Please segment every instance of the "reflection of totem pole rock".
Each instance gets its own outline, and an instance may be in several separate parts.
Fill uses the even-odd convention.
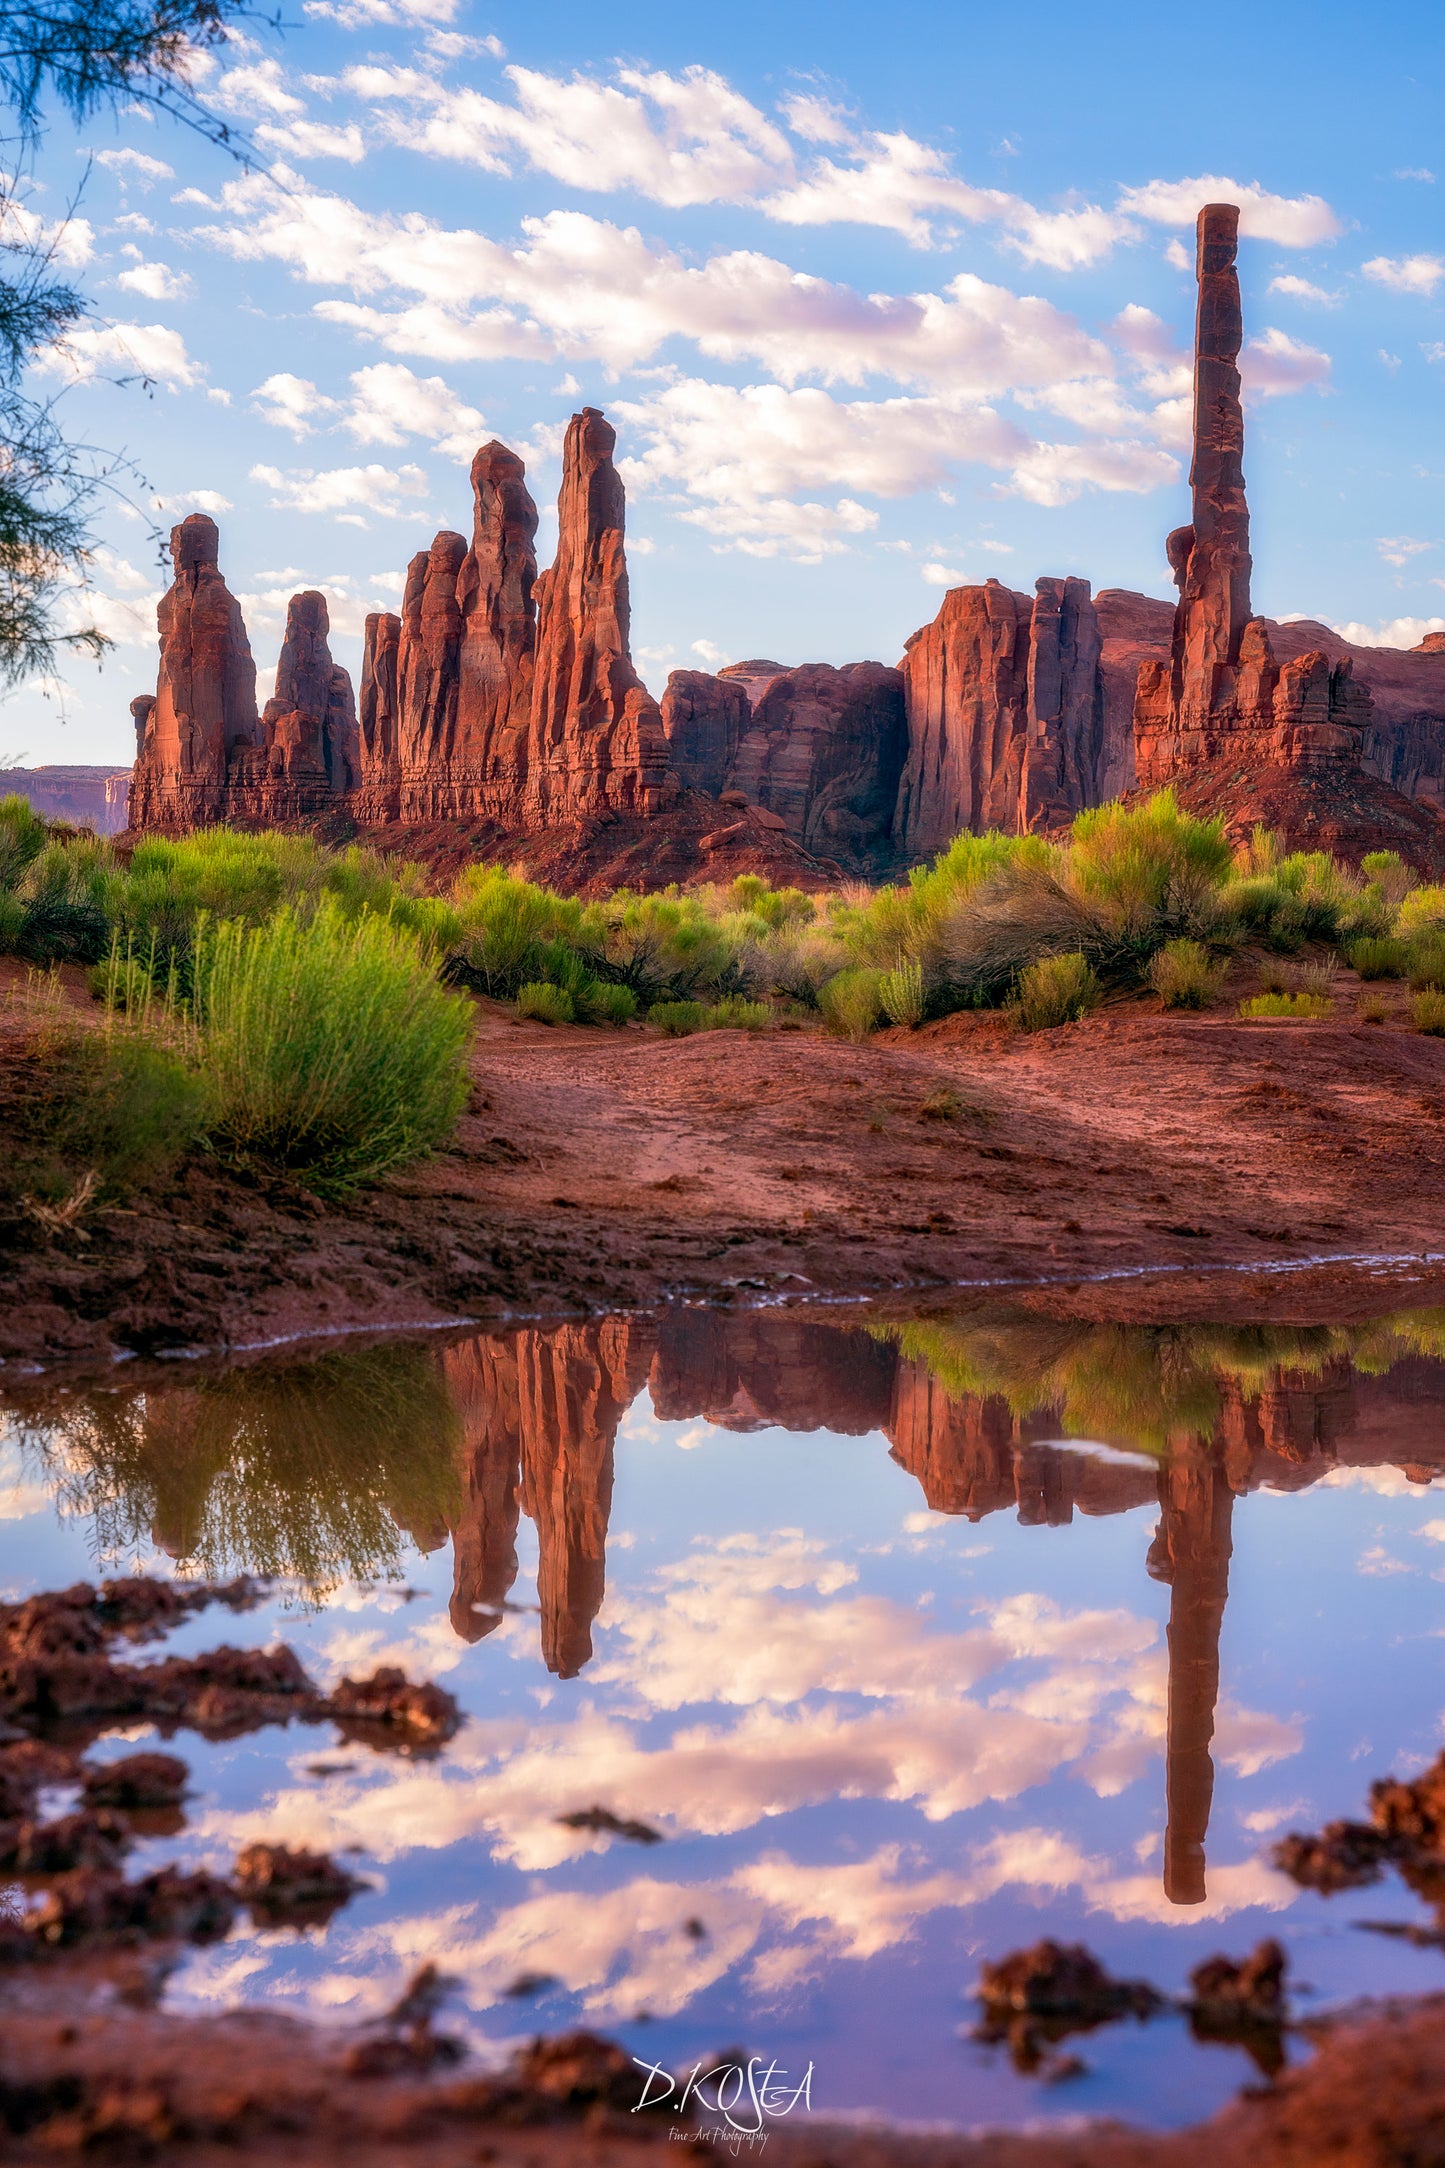
[[[591,1628],[605,1591],[605,1543],[612,1492],[614,1443],[618,1424],[646,1375],[653,1351],[652,1327],[624,1318],[520,1336],[516,1344],[524,1510],[536,1521],[539,1545],[538,1585],[543,1656],[549,1670],[564,1678],[575,1677],[592,1656]]]
[[[465,1502],[453,1531],[454,1588],[450,1606],[451,1624],[460,1638],[474,1643],[498,1625],[518,1570],[516,1542],[519,1515],[520,1429],[516,1343],[480,1338],[444,1350],[441,1360],[463,1428],[465,1444],[461,1473]]]
[[[1162,1516],[1149,1557],[1150,1575],[1171,1585],[1166,1766],[1167,1825],[1165,1838],[1164,1891],[1173,1904],[1198,1904],[1205,1901],[1205,1847],[1215,1774],[1210,1752],[1219,1687],[1219,1641],[1228,1590],[1233,1494],[1218,1456],[1198,1439],[1175,1451],[1158,1475]]]

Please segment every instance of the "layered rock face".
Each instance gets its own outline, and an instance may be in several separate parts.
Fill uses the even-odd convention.
[[[446,530],[410,562],[400,619],[380,613],[368,619],[362,681],[363,810],[367,817],[415,822],[480,816],[524,827],[611,814],[650,817],[676,794],[662,716],[630,662],[624,490],[612,460],[616,435],[599,411],[588,408],[571,419],[564,448],[557,561],[539,577],[534,549],[538,517],[518,455],[494,440],[472,462],[473,539]]]
[[[672,671],[661,702],[662,725],[672,771],[683,786],[716,796],[730,784],[737,753],[752,714],[746,684],[739,679],[692,670]]]
[[[219,571],[219,534],[214,520],[194,513],[172,530],[173,583],[159,605],[160,663],[157,693],[131,702],[138,743],[128,811],[132,827],[177,828],[233,819],[281,819],[317,815],[358,784],[361,770],[360,747],[349,675],[331,661],[327,607],[323,595],[312,590],[291,598],[274,699],[257,715],[255,667],[241,610]]]
[[[19,794],[46,819],[92,829],[103,836],[125,829],[132,770],[96,765],[44,765],[34,769],[8,768],[3,771],[3,792]]]
[[[261,747],[262,735],[256,701],[255,668],[239,604],[229,591],[219,569],[219,532],[213,519],[195,513],[172,529],[170,545],[175,578],[158,608],[160,665],[157,695],[131,704],[139,742],[131,796],[131,818],[134,825],[194,824],[224,818],[230,761]]]
[[[942,848],[962,830],[996,827],[1015,834],[1065,821],[1084,806],[1101,802],[1103,774],[1119,762],[1106,746],[1099,620],[1087,581],[1045,577],[1031,599],[994,581],[949,591],[936,619],[909,639],[903,664],[908,744],[893,833],[899,850],[913,856]]]
[[[1191,524],[1170,534],[1165,548],[1179,589],[1169,663],[1144,661],[1139,670],[1134,719],[1137,780],[1152,789],[1222,758],[1249,760],[1306,774],[1358,773],[1371,718],[1368,692],[1354,680],[1351,660],[1332,663],[1325,651],[1312,650],[1278,663],[1267,625],[1251,613],[1249,519],[1243,472],[1243,418],[1238,357],[1244,333],[1236,261],[1239,212],[1233,205],[1208,205],[1199,214],[1197,233],[1198,302],[1196,332]]]

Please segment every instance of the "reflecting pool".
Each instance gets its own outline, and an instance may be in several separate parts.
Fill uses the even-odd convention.
[[[343,1743],[324,1725],[180,1742],[196,1784],[183,1831],[139,1846],[132,1873],[172,1859],[222,1870],[254,1839],[331,1849],[371,1885],[322,1929],[237,1928],[223,1944],[188,1955],[168,1990],[176,2008],[259,2002],[338,2020],[378,2011],[427,1958],[456,1979],[458,2024],[487,2053],[581,2021],[669,2068],[735,2046],[813,2075],[813,2109],[963,2125],[1111,2113],[1167,2125],[1196,2120],[1257,2074],[1240,2047],[1195,2041],[1181,2016],[1117,2023],[1076,2042],[1084,2073],[1046,2088],[972,2036],[978,1963],[1044,1936],[1087,1943],[1110,1969],[1178,1994],[1200,1960],[1277,1936],[1289,1950],[1294,2008],[1306,2014],[1365,1993],[1436,1989],[1445,1958],[1361,1925],[1430,1919],[1397,1879],[1327,1898],[1299,1888],[1268,1863],[1280,1835],[1363,1810],[1372,1778],[1415,1773],[1445,1743],[1445,1312],[1393,1316],[1355,1327],[1087,1324],[1017,1301],[926,1324],[702,1308],[423,1343],[376,1344],[135,1388],[42,1395],[37,1380],[0,1381],[0,1588],[7,1597],[113,1572],[276,1576],[268,1601],[240,1617],[201,1614],[168,1639],[167,1652],[286,1639],[321,1684],[386,1661],[455,1692],[469,1720],[441,1754],[404,1760]],[[133,1729],[96,1749],[116,1756],[150,1735]]]

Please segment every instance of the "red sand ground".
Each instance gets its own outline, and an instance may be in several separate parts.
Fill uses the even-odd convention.
[[[234,1346],[337,1329],[645,1305],[683,1295],[727,1300],[923,1292],[984,1280],[1076,1282],[1169,1267],[1149,1291],[1109,1280],[1078,1299],[1090,1308],[1149,1303],[1172,1314],[1295,1314],[1303,1292],[1293,1280],[1216,1281],[1217,1268],[1365,1252],[1419,1255],[1445,1242],[1445,1043],[1404,1029],[1403,992],[1391,993],[1400,1021],[1381,1027],[1356,1021],[1359,988],[1343,973],[1333,1020],[1250,1025],[1225,1010],[1201,1018],[1159,1013],[1149,1000],[1113,1005],[1081,1023],[1030,1037],[992,1016],[964,1016],[856,1046],[807,1031],[664,1038],[649,1030],[549,1029],[480,1002],[473,1099],[450,1149],[338,1209],[279,1181],[239,1177],[202,1157],[162,1194],[91,1215],[89,1242],[24,1229],[8,1258],[0,1353],[8,1361],[106,1363],[115,1351]],[[0,1010],[0,1103],[25,1070],[18,1018]],[[1391,1302],[1425,1300],[1431,1276],[1419,1265],[1391,1275]],[[1346,1310],[1360,1301],[1351,1281],[1337,1297]]]

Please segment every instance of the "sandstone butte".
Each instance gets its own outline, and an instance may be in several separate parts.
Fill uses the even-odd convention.
[[[674,671],[657,703],[632,665],[624,499],[611,425],[592,407],[572,417],[565,440],[556,562],[537,570],[537,514],[519,456],[495,440],[475,454],[471,537],[445,530],[409,563],[401,612],[368,616],[357,719],[347,674],[331,660],[325,599],[314,591],[292,598],[274,699],[257,715],[254,666],[241,613],[219,570],[215,522],[195,514],[172,531],[175,582],[161,603],[158,693],[133,703],[139,745],[129,801],[133,828],[173,828],[225,819],[360,828],[443,869],[498,852],[563,887],[642,885],[754,869],[812,886],[849,874],[880,875],[927,857],[964,829],[1057,830],[1082,808],[1169,783],[1194,810],[1222,814],[1236,835],[1262,819],[1300,843],[1359,853],[1391,846],[1422,867],[1445,868],[1445,636],[1431,635],[1414,652],[1356,647],[1314,621],[1273,622],[1253,615],[1238,353],[1243,335],[1234,206],[1209,205],[1200,213],[1191,522],[1167,538],[1178,604],[1073,578],[1041,577],[1029,595],[990,581],[949,590],[935,619],[909,638],[900,666],[742,661],[718,672]]]

